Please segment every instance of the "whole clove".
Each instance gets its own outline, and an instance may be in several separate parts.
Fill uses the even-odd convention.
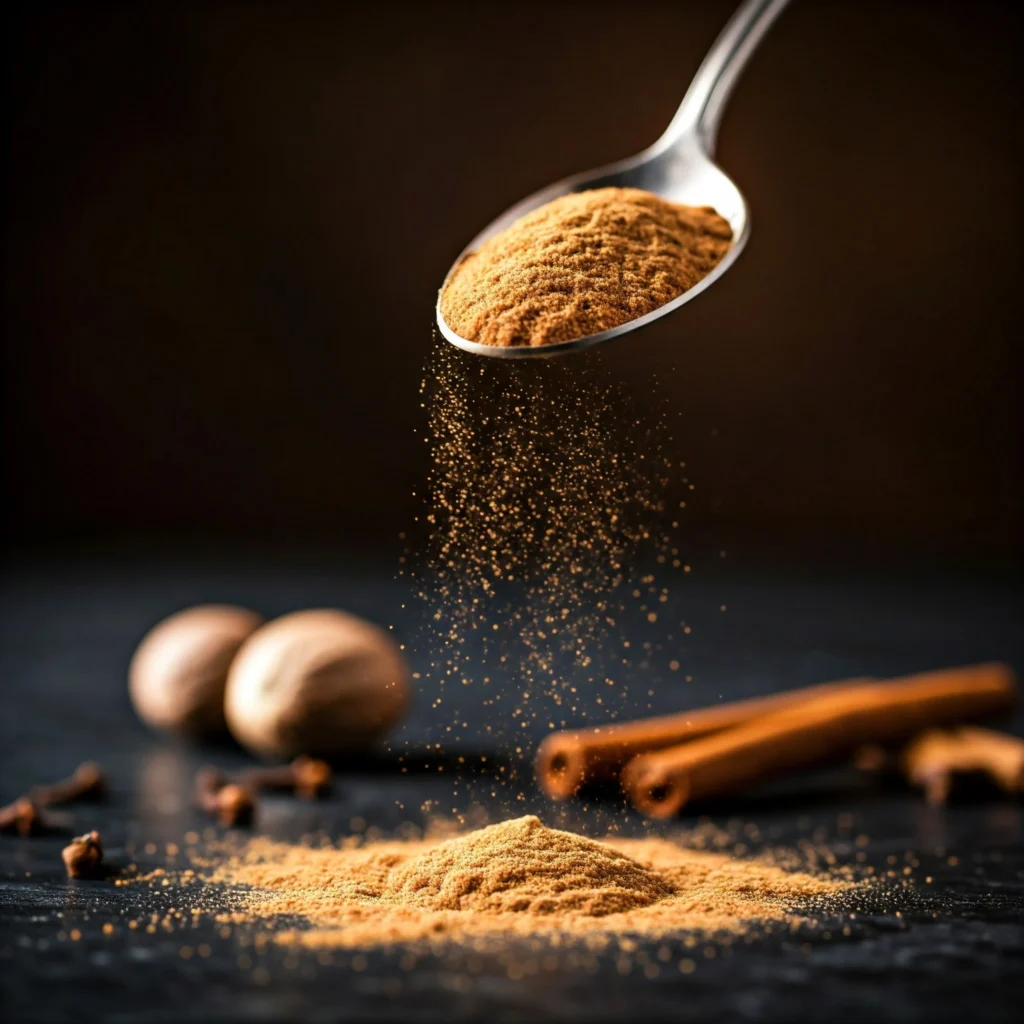
[[[280,790],[292,792],[300,798],[310,800],[315,799],[327,793],[331,786],[333,775],[331,767],[324,761],[301,754],[286,765],[273,767],[252,769],[245,774],[244,778],[246,783],[255,790]]]
[[[46,832],[46,824],[41,812],[43,808],[101,799],[107,793],[107,778],[100,766],[94,762],[83,762],[69,778],[47,785],[38,785],[31,788],[28,794],[0,809],[0,832],[13,833],[23,836],[37,835]]]
[[[231,782],[225,774],[216,768],[205,768],[200,770],[196,777],[196,800],[199,807],[205,812],[216,818],[220,824],[226,827],[246,826],[252,823],[255,813],[255,803],[251,790],[247,785]]]
[[[41,785],[31,788],[29,797],[39,807],[48,807],[88,801],[94,801],[103,798],[107,792],[107,777],[98,764],[94,762],[83,762],[69,778],[50,785]]]
[[[40,834],[45,830],[45,825],[38,807],[32,799],[23,797],[0,809],[0,832],[17,834],[24,837]]]
[[[102,877],[104,873],[103,862],[103,850],[100,833],[94,830],[73,840],[62,850],[62,857],[69,877],[74,879],[95,878]]]

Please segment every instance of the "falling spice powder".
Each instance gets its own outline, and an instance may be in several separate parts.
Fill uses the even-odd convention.
[[[643,316],[683,294],[711,272],[731,246],[732,232],[728,222],[712,208],[679,205],[640,189],[603,188],[562,196],[523,216],[466,257],[455,268],[441,293],[441,311],[447,326],[464,339],[491,346],[545,346],[602,332]]]
[[[689,489],[686,466],[673,455],[672,411],[655,378],[648,380],[640,402],[601,359],[515,362],[480,360],[443,343],[433,351],[423,388],[431,462],[420,521],[403,553],[399,577],[410,582],[419,610],[413,642],[421,657],[422,687],[436,692],[427,733],[417,734],[416,743],[440,741],[450,754],[459,746],[521,752],[547,732],[584,718],[593,725],[650,712],[649,691],[678,668],[679,644],[688,628],[680,618],[679,586],[688,572],[680,531],[684,502],[665,503],[670,480]],[[474,779],[462,773],[455,784],[476,789]],[[503,781],[519,779],[513,763]],[[497,792],[490,775],[483,790]]]
[[[450,839],[379,842],[348,848],[313,848],[257,839],[201,873],[206,882],[220,883],[228,908],[218,915],[223,922],[274,924],[276,941],[313,948],[356,948],[425,942],[486,945],[489,938],[504,941],[510,935],[565,942],[583,938],[592,949],[624,936],[654,938],[684,931],[741,935],[756,921],[769,929],[773,921],[789,927],[807,913],[839,911],[842,897],[860,886],[848,877],[818,875],[720,853],[687,849],[663,839],[597,841],[544,826],[536,817],[526,815]]]

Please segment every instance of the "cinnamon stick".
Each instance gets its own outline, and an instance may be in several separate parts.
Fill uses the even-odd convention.
[[[1017,693],[1012,669],[1000,663],[925,673],[887,682],[868,682],[827,693],[708,737],[635,757],[623,770],[622,782],[635,806],[649,816],[665,818],[674,815],[690,800],[733,791],[744,784],[786,771],[842,758],[866,743],[896,740],[936,726],[972,721],[1010,711]]]
[[[536,774],[542,789],[553,799],[568,799],[586,785],[618,779],[623,767],[636,755],[669,747],[710,735],[774,712],[804,704],[810,699],[835,693],[865,683],[866,678],[828,683],[720,705],[620,724],[552,733],[539,746],[536,758]]]
[[[1000,788],[1010,794],[1024,792],[1024,739],[982,728],[965,726],[952,730],[929,730],[913,740],[900,756],[900,763],[909,782],[924,789],[927,801],[935,807],[947,801],[954,776],[973,773],[985,775]]]

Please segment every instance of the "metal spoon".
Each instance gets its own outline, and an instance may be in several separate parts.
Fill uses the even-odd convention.
[[[733,182],[712,160],[718,127],[729,95],[750,57],[788,0],[744,0],[709,51],[668,128],[654,144],[636,156],[564,179],[533,194],[508,209],[470,242],[447,274],[441,293],[460,260],[525,214],[550,201],[570,193],[611,186],[643,189],[675,202],[696,206],[711,206],[731,224],[733,244],[714,270],[682,295],[643,316],[606,331],[565,342],[541,346],[491,346],[462,339],[444,322],[439,295],[436,313],[440,333],[455,346],[478,355],[500,358],[546,357],[577,351],[615,339],[679,308],[718,280],[738,258],[749,237],[749,216],[744,198]]]

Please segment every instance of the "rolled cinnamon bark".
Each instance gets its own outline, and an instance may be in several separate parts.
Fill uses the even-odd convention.
[[[930,672],[886,682],[869,682],[822,695],[711,736],[636,757],[623,770],[622,783],[635,806],[650,817],[667,818],[677,813],[689,800],[730,792],[752,780],[760,780],[780,772],[843,758],[865,743],[896,740],[936,726],[986,718],[1010,711],[1017,695],[1013,670],[1000,663]]]
[[[539,745],[536,758],[536,774],[542,789],[553,799],[568,799],[586,784],[617,780],[623,767],[636,755],[669,747],[710,735],[774,712],[801,705],[814,698],[836,693],[869,681],[861,679],[832,682],[771,695],[627,723],[552,733]]]

